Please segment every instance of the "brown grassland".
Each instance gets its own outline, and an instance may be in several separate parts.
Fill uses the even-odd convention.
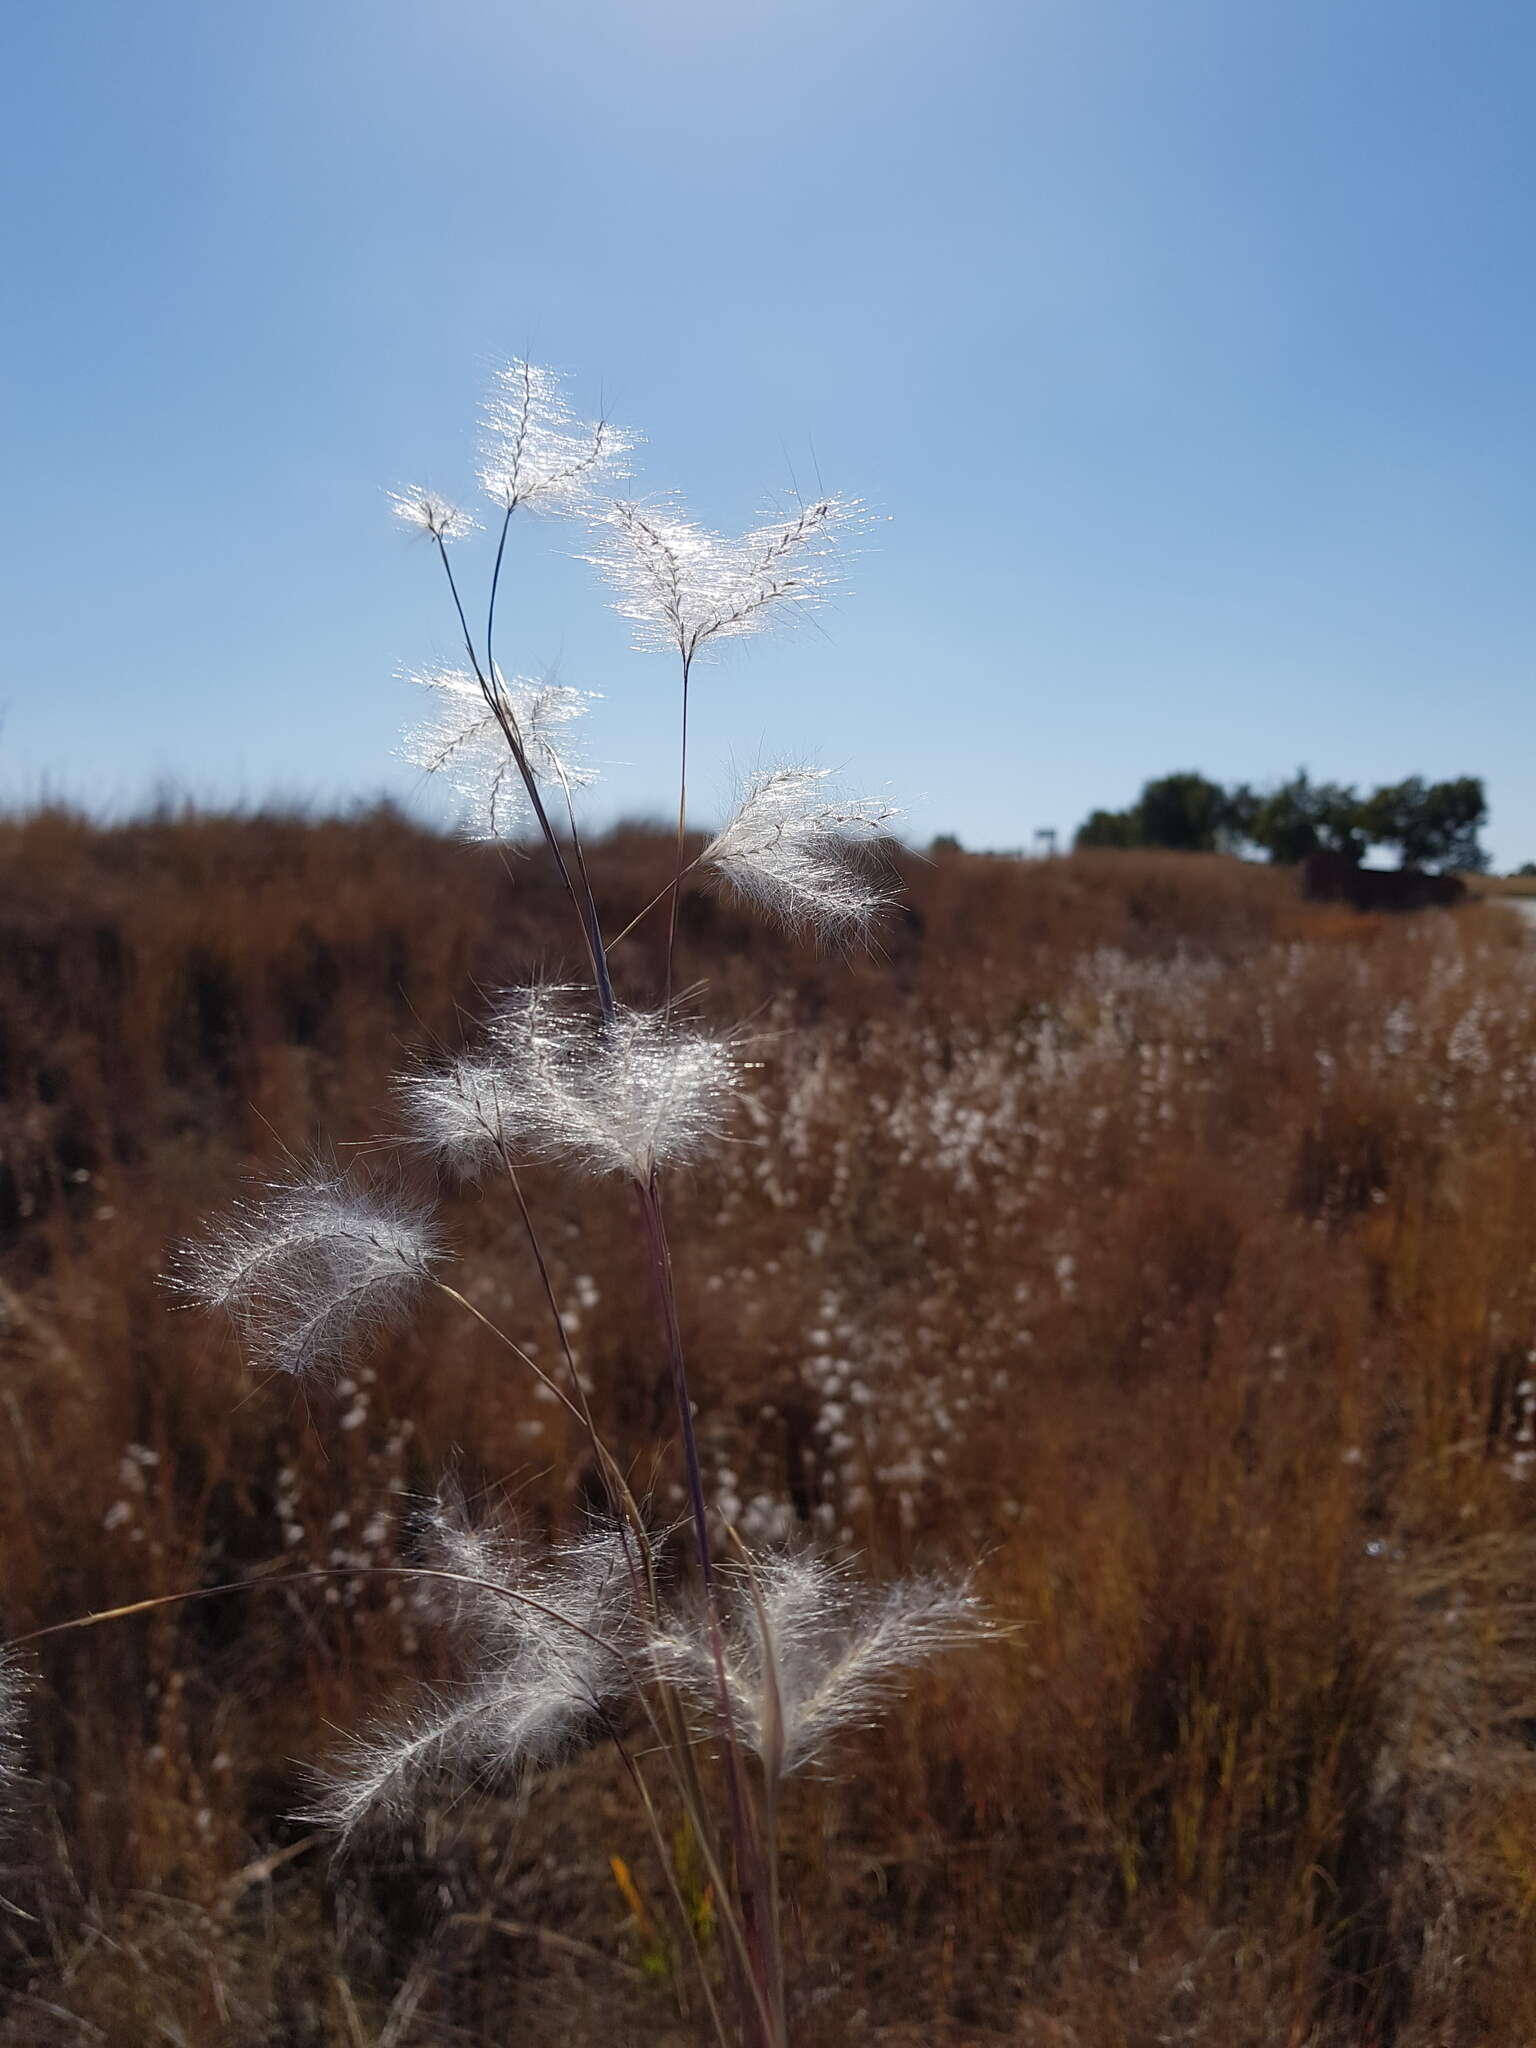
[[[760,1072],[739,1140],[668,1193],[707,1466],[756,1535],[814,1535],[872,1571],[973,1562],[1008,1637],[941,1662],[825,1776],[796,1781],[786,1818],[798,2042],[1113,2048],[1456,2048],[1536,2042],[1536,1270],[1529,1234],[1536,1138],[1536,955],[1511,914],[1486,905],[1394,921],[1299,904],[1291,876],[1212,857],[1102,854],[1032,864],[954,853],[902,863],[909,898],[872,958],[824,960],[699,892],[683,904],[680,971],[705,1015],[751,1019]],[[166,1296],[166,1250],[288,1146],[376,1144],[389,1127],[388,1077],[415,1047],[457,1042],[484,989],[564,967],[562,910],[538,861],[516,867],[378,812],[344,822],[187,816],[106,829],[50,812],[0,825],[0,1628],[9,1637],[136,1598],[240,1579],[250,1589],[40,1641],[29,1743],[37,1793],[0,1851],[0,2042],[34,2044],[683,2044],[697,2039],[661,1907],[664,1892],[617,1766],[599,1749],[526,1783],[443,1799],[341,1861],[301,1822],[304,1761],[450,1665],[407,1582],[389,1576],[266,1585],[296,1566],[384,1565],[410,1552],[412,1505],[447,1467],[540,1530],[572,1526],[593,1490],[581,1443],[487,1338],[431,1307],[334,1390],[252,1382],[228,1337]],[[665,1381],[623,1194],[536,1173],[528,1181],[605,1431],[666,1514],[675,1500]],[[461,1287],[529,1345],[551,1349],[527,1255],[502,1207],[470,1190],[446,1201]],[[593,854],[609,930],[639,910],[667,875],[666,841],[626,829]],[[657,996],[658,937],[645,928],[615,952],[621,995]],[[708,1940],[709,1901],[678,1837],[679,1870]]]

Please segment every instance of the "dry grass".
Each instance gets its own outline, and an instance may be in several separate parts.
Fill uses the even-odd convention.
[[[802,2043],[1020,2043],[1052,2048],[1458,2048],[1536,2040],[1536,1649],[1531,1495],[1536,1289],[1526,1225],[1536,1152],[1536,957],[1492,910],[1389,921],[1295,903],[1287,877],[1215,859],[1108,854],[1033,865],[959,855],[909,865],[910,904],[876,961],[819,961],[700,893],[685,903],[680,974],[723,1019],[752,1013],[762,1038],[761,1124],[670,1200],[707,1460],[757,1534],[810,1527],[884,1571],[914,1561],[975,1561],[1014,1638],[940,1667],[881,1730],[852,1745],[842,1779],[798,1786],[788,1818]],[[390,1561],[408,1541],[408,1500],[445,1466],[510,1496],[535,1527],[569,1523],[591,1483],[576,1440],[479,1337],[430,1313],[331,1398],[249,1384],[225,1341],[156,1286],[166,1248],[284,1142],[375,1138],[404,1047],[456,1037],[481,988],[559,961],[560,910],[537,863],[517,871],[380,814],[346,823],[190,817],[108,831],[49,814],[0,828],[5,974],[0,993],[1,1604],[8,1634],[138,1596],[310,1564]],[[0,2040],[19,2043],[687,2043],[678,1973],[646,1920],[661,1890],[623,1784],[604,1757],[578,1758],[521,1794],[444,1807],[348,1867],[290,1822],[303,1760],[439,1662],[408,1592],[375,1579],[215,1599],[41,1645],[37,1810],[0,1865]],[[530,1176],[606,1431],[668,1503],[675,1474],[648,1462],[667,1404],[623,1200]],[[466,1289],[531,1341],[547,1342],[525,1257],[499,1211],[467,1196],[449,1204]],[[637,830],[598,848],[595,879],[616,930],[666,878],[666,843]],[[655,996],[660,960],[643,937],[618,949],[621,994]]]
[[[1536,895],[1536,876],[1524,875],[1509,875],[1503,876],[1478,874],[1462,876],[1471,891],[1476,896],[1498,897],[1503,896],[1526,897]]]

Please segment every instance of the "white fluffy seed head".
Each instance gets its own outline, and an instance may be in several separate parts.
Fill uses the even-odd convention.
[[[603,1707],[631,1689],[636,1628],[627,1558],[617,1530],[599,1525],[575,1540],[538,1555],[501,1529],[474,1529],[454,1501],[443,1501],[429,1519],[424,1563],[452,1579],[424,1579],[458,1646],[467,1676],[452,1695],[430,1695],[405,1714],[351,1744],[318,1778],[316,1805],[303,1817],[349,1833],[375,1814],[405,1812],[424,1781],[444,1773],[466,1784],[504,1781],[558,1754],[587,1730]]]
[[[833,551],[838,538],[858,522],[862,510],[854,500],[828,497],[797,507],[731,541],[698,525],[670,501],[613,503],[596,526],[594,551],[582,558],[597,566],[615,591],[615,609],[635,624],[638,645],[674,648],[689,662],[713,640],[748,636],[824,599],[833,581]]]
[[[415,531],[433,540],[447,542],[462,539],[477,528],[478,523],[473,516],[430,489],[414,486],[389,494],[395,515]]]
[[[894,896],[870,868],[870,849],[900,812],[876,800],[843,797],[828,784],[828,771],[806,766],[787,766],[758,772],[748,782],[733,816],[702,853],[701,862],[719,875],[735,894],[767,912],[793,931],[807,929],[833,940],[853,939]]]
[[[623,1009],[611,1023],[598,1029],[566,1073],[564,1084],[550,1100],[552,1141],[557,1154],[584,1170],[598,1174],[617,1173],[645,1182],[660,1167],[683,1165],[698,1157],[722,1132],[740,1071],[727,1042],[654,1013]]]
[[[513,1157],[521,1125],[519,1107],[514,1095],[515,1079],[506,1062],[491,1051],[461,1055],[442,1066],[396,1076],[393,1086],[401,1107],[405,1141],[432,1155],[440,1165],[463,1179],[477,1180]]]
[[[509,743],[507,725],[515,732],[535,780],[572,789],[588,786],[596,777],[579,763],[571,747],[567,729],[589,708],[590,693],[534,679],[496,677],[494,705],[473,673],[446,668],[411,673],[410,680],[432,693],[433,707],[430,715],[405,733],[400,757],[450,786],[465,805],[464,829],[474,838],[497,841],[520,833],[534,816],[526,785]]]
[[[454,1171],[474,1178],[502,1160],[559,1162],[598,1176],[613,1173],[645,1183],[658,1168],[689,1163],[724,1132],[741,1078],[741,1064],[728,1041],[656,1013],[623,1008],[606,1024],[590,1015],[579,991],[537,986],[507,993],[490,1021],[487,1046],[439,1070],[399,1081],[410,1139]]]
[[[910,1579],[879,1589],[862,1589],[836,1564],[810,1553],[766,1554],[728,1575],[731,1587],[725,1651],[726,1676],[736,1730],[775,1778],[816,1762],[835,1733],[871,1722],[910,1669],[945,1650],[983,1639],[993,1632],[969,1580]],[[712,1709],[715,1683],[713,1656],[703,1623],[656,1634],[650,1656],[658,1675],[683,1688],[706,1710]]]
[[[497,373],[482,415],[480,482],[490,498],[507,513],[520,507],[539,513],[570,514],[584,510],[598,484],[621,479],[627,474],[626,459],[639,437],[607,420],[580,422],[566,400],[559,376],[551,369],[516,358]]]
[[[349,1176],[316,1164],[286,1180],[266,1184],[259,1196],[240,1201],[219,1227],[181,1247],[169,1279],[190,1300],[225,1312],[236,1326],[254,1363],[298,1376],[340,1366],[404,1313],[442,1252],[425,1211],[403,1199],[360,1186]]]
[[[25,1780],[23,1736],[27,1689],[23,1667],[17,1654],[0,1647],[0,1839],[15,1821]]]

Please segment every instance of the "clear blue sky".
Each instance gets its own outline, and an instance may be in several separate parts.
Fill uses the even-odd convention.
[[[1485,774],[1499,862],[1536,857],[1536,531],[1535,10],[1514,0],[566,0],[51,0],[8,13],[1,113],[7,154],[0,415],[11,499],[0,572],[0,796],[57,793],[119,809],[164,784],[213,799],[411,793],[416,775],[390,757],[413,694],[396,674],[454,649],[430,561],[388,519],[383,487],[411,479],[466,489],[475,409],[490,365],[517,352],[556,364],[649,438],[641,475],[722,527],[746,522],[790,472],[867,497],[883,519],[822,626],[742,645],[708,675],[698,699],[699,794],[706,807],[724,761],[813,754],[910,804],[912,831],[1007,847],[1131,796],[1145,775],[1193,765],[1223,779]],[[507,614],[506,662],[606,693],[593,734],[607,811],[665,810],[672,771],[672,679],[660,657],[634,655],[562,529],[524,535]]]

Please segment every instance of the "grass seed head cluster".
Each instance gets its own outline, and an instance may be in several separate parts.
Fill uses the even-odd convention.
[[[501,513],[481,639],[476,637],[450,553],[471,531],[464,517],[430,491],[395,494],[395,509],[430,541],[444,573],[470,668],[425,674],[437,711],[407,739],[406,756],[468,799],[472,835],[498,839],[534,826],[567,895],[593,971],[590,987],[520,987],[501,996],[475,1050],[396,1079],[407,1146],[467,1181],[506,1177],[543,1283],[562,1366],[554,1375],[508,1336],[505,1345],[583,1428],[613,1527],[537,1554],[490,1536],[436,1529],[452,1563],[412,1568],[457,1590],[449,1626],[466,1637],[468,1673],[452,1700],[418,1706],[398,1728],[365,1735],[336,1764],[315,1814],[348,1831],[380,1807],[395,1812],[429,1768],[513,1779],[585,1734],[604,1733],[617,1744],[654,1835],[715,2036],[786,2048],[790,2027],[777,1828],[780,1779],[825,1750],[836,1730],[863,1722],[915,1664],[988,1630],[970,1586],[917,1579],[862,1598],[841,1573],[808,1553],[751,1552],[711,1505],[688,1375],[661,1184],[727,1134],[747,1069],[730,1037],[682,1020],[672,994],[682,881],[700,864],[783,922],[842,936],[865,928],[887,900],[864,860],[893,814],[885,805],[835,798],[816,769],[782,769],[753,778],[731,820],[692,861],[687,848],[687,697],[695,660],[715,641],[756,633],[826,593],[834,542],[857,508],[825,497],[726,542],[665,505],[600,500],[633,442],[607,422],[579,423],[550,371],[521,362],[502,372],[485,418],[481,483]],[[665,1000],[651,1009],[618,1002],[612,988],[606,938],[572,798],[582,778],[564,751],[564,727],[586,707],[576,691],[504,678],[491,648],[499,584],[515,512],[584,516],[597,538],[592,555],[643,640],[676,649],[683,711],[678,824],[669,906]],[[257,1362],[287,1374],[342,1367],[420,1292],[444,1254],[427,1216],[330,1172],[307,1172],[251,1201],[181,1256],[179,1285],[234,1320]],[[517,1176],[532,1165],[629,1183],[670,1379],[691,1537],[698,1612],[669,1584],[668,1546],[599,1432],[534,1217]],[[710,1880],[726,1955],[721,1981],[690,1928],[636,1741],[663,1759]],[[708,1791],[695,1752],[701,1742],[719,1752],[720,1791]],[[489,1327],[486,1311],[442,1281],[442,1291]],[[540,785],[564,797],[552,823]]]

